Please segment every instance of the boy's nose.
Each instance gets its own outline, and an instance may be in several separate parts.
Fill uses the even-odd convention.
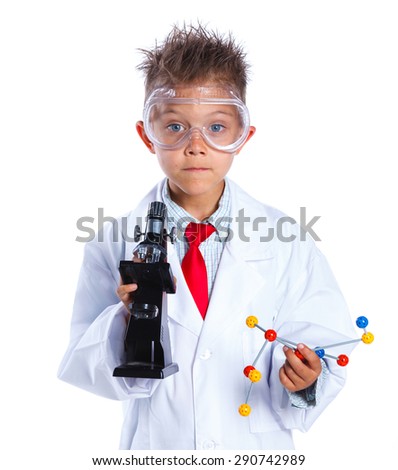
[[[189,154],[194,154],[192,155],[201,154],[205,154],[207,151],[207,146],[203,136],[199,129],[192,129],[190,132],[186,149]]]

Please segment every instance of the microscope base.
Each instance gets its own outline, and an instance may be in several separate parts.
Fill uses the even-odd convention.
[[[163,368],[153,365],[131,364],[123,364],[115,368],[113,372],[113,376],[118,377],[145,378],[159,379],[163,379],[179,371],[177,363],[171,363]]]

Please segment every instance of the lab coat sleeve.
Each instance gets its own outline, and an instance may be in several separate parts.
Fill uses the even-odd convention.
[[[328,264],[323,255],[314,247],[307,259],[300,255],[299,259],[290,261],[299,264],[294,268],[301,274],[294,280],[289,280],[287,294],[283,297],[276,320],[275,326],[280,337],[297,343],[301,342],[311,347],[320,346],[342,342],[357,338],[358,334],[354,329],[346,304]],[[294,428],[307,431],[323,410],[327,407],[340,391],[345,383],[346,371],[344,367],[339,366],[334,359],[325,358],[325,364],[328,370],[321,387],[317,388],[316,405],[300,408],[293,406],[287,392],[279,381],[279,370],[286,359],[281,345],[276,343],[272,345],[273,351],[269,383],[272,403],[272,407],[286,428]],[[343,353],[349,355],[354,345],[345,345],[326,352],[336,356]]]
[[[149,396],[157,386],[158,380],[121,378],[113,377],[113,371],[115,367],[123,363],[124,339],[127,312],[123,304],[116,295],[116,290],[119,284],[119,275],[117,267],[123,256],[123,248],[122,243],[110,241],[109,232],[112,228],[108,228],[103,235],[103,241],[97,239],[87,244],[85,248],[84,258],[77,287],[71,324],[70,343],[59,368],[58,375],[60,379],[93,393],[112,399],[121,400]]]

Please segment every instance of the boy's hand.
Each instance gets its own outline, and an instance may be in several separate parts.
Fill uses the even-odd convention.
[[[132,298],[132,292],[136,291],[138,287],[137,284],[133,283],[134,284],[121,284],[117,289],[117,294],[120,299],[124,304],[127,310],[128,312],[129,310],[129,304],[131,304]]]
[[[120,285],[117,290],[116,292],[121,301],[123,302],[128,312],[130,312],[129,305],[131,304],[132,300],[132,292],[136,291],[138,289],[138,285],[136,283],[128,284],[123,284],[122,278],[120,281]],[[143,261],[134,255],[132,259],[135,263],[139,263]]]
[[[290,392],[297,392],[305,389],[312,385],[318,378],[322,370],[320,359],[315,352],[303,344],[298,344],[297,348],[299,352],[304,358],[303,360],[299,358],[293,350],[285,346],[283,349],[286,357],[286,360],[284,364],[280,369],[279,376],[281,384]]]

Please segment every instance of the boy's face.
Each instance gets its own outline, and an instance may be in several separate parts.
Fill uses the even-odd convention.
[[[209,84],[201,87],[189,87],[179,88],[172,99],[162,98],[155,101],[146,114],[145,124],[141,121],[137,123],[137,130],[141,138],[152,153],[156,154],[161,168],[168,178],[171,195],[178,199],[182,197],[197,198],[206,203],[217,202],[223,190],[225,178],[235,157],[255,132],[255,128],[248,125],[248,115],[245,121],[239,101],[229,100],[230,96],[224,88]]]

